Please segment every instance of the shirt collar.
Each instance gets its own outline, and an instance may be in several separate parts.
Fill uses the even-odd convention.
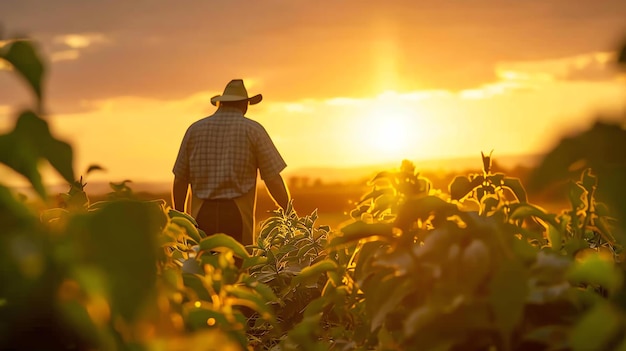
[[[224,106],[220,106],[215,113],[217,115],[225,114],[232,115],[238,115],[243,116],[243,113],[237,108]]]

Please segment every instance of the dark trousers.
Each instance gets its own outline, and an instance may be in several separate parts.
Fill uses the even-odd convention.
[[[241,243],[243,239],[243,224],[240,212],[236,205],[234,200],[222,199],[217,200],[205,200],[198,213],[196,220],[200,229],[202,229],[208,235],[223,233],[231,236]]]

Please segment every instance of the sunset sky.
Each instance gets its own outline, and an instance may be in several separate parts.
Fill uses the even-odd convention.
[[[247,115],[265,126],[291,169],[319,166],[344,167],[376,163],[476,155],[494,149],[496,155],[545,152],[562,134],[588,127],[598,114],[615,115],[626,108],[626,81],[615,68],[615,51],[626,38],[626,0],[442,0],[438,1],[300,0],[177,0],[96,1],[92,0],[1,0],[0,21],[5,36],[26,35],[38,41],[50,68],[46,86],[46,109],[54,133],[76,146],[78,174],[95,162],[108,170],[98,177],[108,180],[164,181],[172,178],[171,170],[182,137],[189,124],[213,112],[209,97],[221,93],[228,80],[243,77],[250,94],[263,93],[264,101],[249,108]],[[0,131],[7,132],[19,108],[33,103],[24,85],[0,64]],[[0,178],[11,172],[0,168]]]

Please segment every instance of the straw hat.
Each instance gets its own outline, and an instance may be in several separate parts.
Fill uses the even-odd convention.
[[[249,104],[253,105],[259,103],[262,99],[261,93],[251,97],[248,97],[248,94],[242,79],[234,79],[229,82],[225,88],[222,95],[217,95],[211,98],[211,104],[216,106],[218,101],[235,101],[248,100]]]

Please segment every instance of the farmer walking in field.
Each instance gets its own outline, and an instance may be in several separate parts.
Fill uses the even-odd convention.
[[[197,121],[188,128],[183,138],[174,167],[173,202],[175,210],[188,212],[197,220],[199,228],[209,235],[216,233],[226,233],[245,245],[254,243],[254,216],[256,200],[256,190],[257,172],[265,183],[270,195],[279,206],[285,209],[291,197],[280,173],[287,166],[262,124],[244,116],[249,106],[261,102],[262,94],[249,97],[242,79],[235,79],[228,83],[222,95],[211,97],[211,104],[218,107],[214,114]],[[191,202],[189,207],[188,193],[189,185]]]

